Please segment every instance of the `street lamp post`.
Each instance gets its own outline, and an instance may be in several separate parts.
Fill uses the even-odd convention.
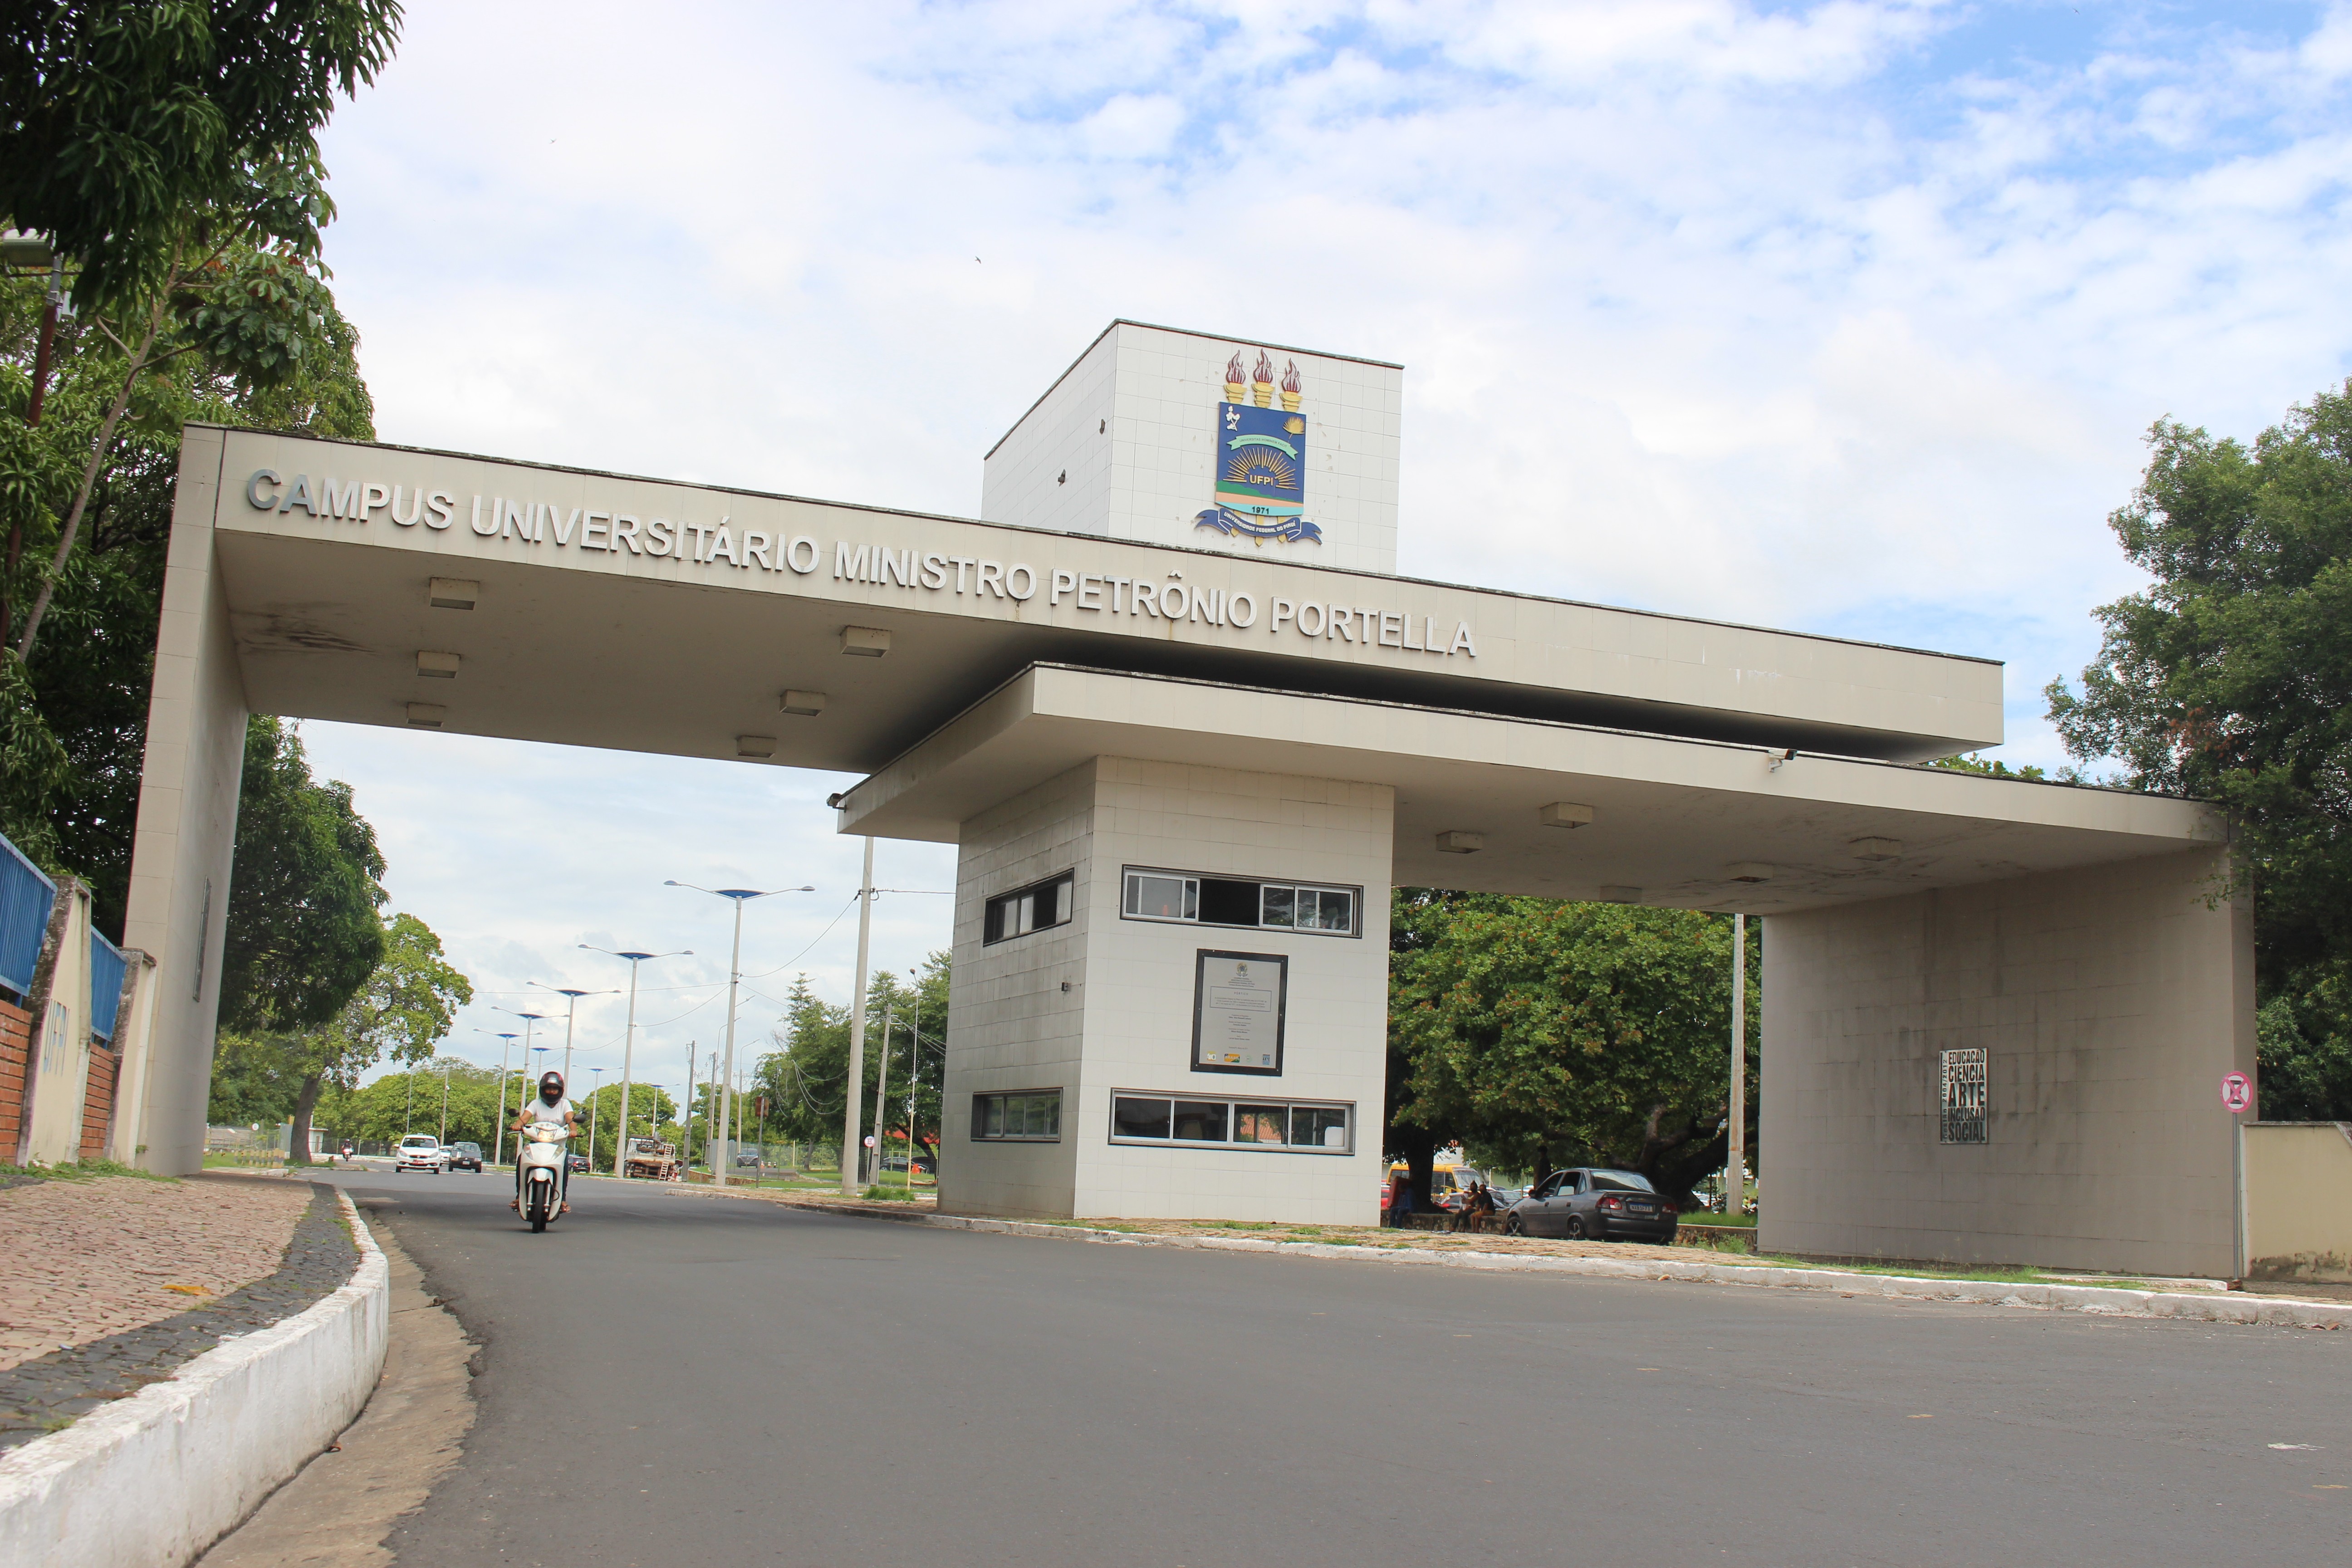
[[[533,1051],[543,1053],[546,1048],[536,1047],[532,1040],[536,1022],[545,1021],[550,1016],[528,1012],[520,1012],[500,1007],[493,1009],[524,1020],[527,1026],[523,1036],[526,1063]]]
[[[573,1037],[577,999],[586,995],[613,994],[609,991],[595,991],[551,986],[532,980],[530,984],[568,997],[567,1026],[563,1072],[567,1094],[572,1091]]]
[[[502,1163],[502,1144],[509,1070],[509,1054],[513,1041],[520,1037],[511,1032],[497,1032],[494,1037],[502,1039],[502,1047],[499,1083],[499,1114],[494,1130],[494,1146],[492,1164],[494,1168]],[[477,1029],[477,1032],[489,1034],[494,1032]]]
[[[766,890],[741,889],[710,889],[672,879],[664,885],[684,888],[727,899],[733,904],[735,911],[723,1069],[713,1074],[712,1086],[717,1098],[713,1126],[719,1141],[724,1142],[727,1137],[729,1100],[734,1069],[734,1049],[738,994],[740,977],[740,942],[743,907],[750,901],[782,892],[812,892],[814,886]],[[715,1152],[712,1156],[712,1180],[715,1186],[724,1187],[727,1181],[723,1162]]]
[[[635,1013],[636,1001],[638,967],[642,962],[671,956],[692,955],[692,950],[679,950],[667,954],[633,951],[617,952],[594,947],[590,944],[579,944],[583,950],[600,952],[629,961],[631,965],[627,1025],[625,1033],[625,1054],[614,1168],[614,1177],[620,1178],[625,1171],[625,1146],[629,1134],[628,1116],[632,1080]]]
[[[863,874],[858,896],[859,911],[855,991],[853,995],[841,1166],[842,1189],[845,1195],[856,1194],[859,1163],[862,1079],[866,1026],[871,909],[874,898],[873,877],[874,842],[870,836],[865,839]]]
[[[454,1063],[454,1058],[445,1058],[444,1079],[444,1094],[441,1110],[440,1128],[437,1141],[446,1144],[450,1079],[450,1075]]]

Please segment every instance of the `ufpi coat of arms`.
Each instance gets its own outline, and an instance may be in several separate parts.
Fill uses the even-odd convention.
[[[1245,373],[1240,353],[1235,353],[1225,370],[1223,400],[1218,405],[1214,447],[1214,505],[1196,514],[1195,526],[1263,543],[1267,539],[1321,543],[1321,529],[1303,516],[1307,421],[1299,411],[1304,387],[1295,361],[1288,363],[1279,381],[1280,408],[1274,407],[1277,389],[1273,363],[1262,349],[1253,370]]]

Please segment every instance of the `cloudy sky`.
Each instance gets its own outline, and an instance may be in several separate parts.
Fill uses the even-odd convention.
[[[326,138],[341,215],[329,248],[387,440],[972,516],[985,449],[1111,317],[1122,316],[1404,363],[1402,570],[1419,575],[1997,657],[2007,661],[2011,759],[2054,763],[2039,690],[2095,651],[2090,608],[2134,586],[2103,520],[2131,493],[2148,424],[2165,416],[2248,437],[2347,372],[2352,5],[2063,3],[1195,4],[475,5],[413,0],[398,60]],[[841,778],[316,724],[304,731],[321,771],[351,781],[386,843],[395,902],[432,923],[483,992],[451,1046],[492,1059],[531,983],[618,986],[626,968],[575,944],[696,949],[646,977],[647,1075],[671,1082],[723,1026],[726,909],[662,881],[819,887],[751,910],[746,1029],[762,1037],[795,970],[836,999],[850,986],[856,856],[821,805]],[[948,940],[948,851],[885,843],[877,962],[903,970]],[[621,1008],[607,996],[581,1004],[582,1065],[618,1066]]]

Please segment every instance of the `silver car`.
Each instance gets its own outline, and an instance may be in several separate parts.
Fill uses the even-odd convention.
[[[1507,1210],[1505,1220],[1506,1234],[1601,1240],[1625,1238],[1667,1244],[1673,1241],[1679,1223],[1675,1205],[1656,1193],[1646,1177],[1637,1173],[1606,1168],[1578,1168],[1552,1173]]]

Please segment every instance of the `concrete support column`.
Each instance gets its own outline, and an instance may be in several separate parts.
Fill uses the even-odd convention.
[[[2252,915],[2244,904],[2215,901],[2227,852],[2216,847],[1770,917],[1764,927],[1759,1243],[1764,1250],[2224,1278],[2234,1269],[2233,1121],[2217,1097],[2225,1072],[2255,1073]],[[1944,1052],[1985,1050],[1985,1142],[1946,1142],[1942,1119]]]
[[[167,564],[134,842],[124,944],[153,955],[155,995],[140,1102],[118,1107],[118,1126],[128,1119],[130,1145],[147,1148],[140,1163],[158,1172],[188,1173],[201,1168],[244,745],[248,711],[215,551],[214,521],[225,433],[193,426],[184,432]]]

